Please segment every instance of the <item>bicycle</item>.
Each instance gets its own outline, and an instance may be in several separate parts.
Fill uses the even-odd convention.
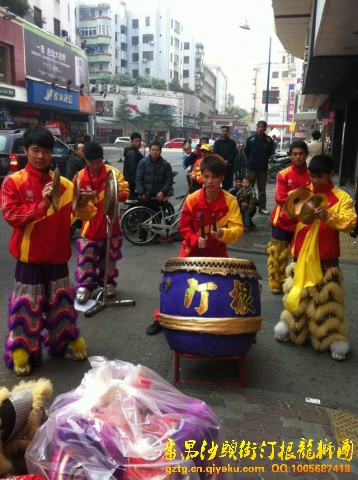
[[[131,208],[124,213],[121,219],[121,227],[125,238],[131,243],[135,245],[146,245],[152,242],[156,237],[160,236],[166,240],[169,239],[175,228],[178,225],[183,204],[187,194],[175,198],[181,202],[176,212],[174,207],[169,201],[165,202],[158,202],[158,212],[146,206],[140,205]]]

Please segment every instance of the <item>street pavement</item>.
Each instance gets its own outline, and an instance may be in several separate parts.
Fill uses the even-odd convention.
[[[159,307],[159,286],[162,276],[161,270],[167,259],[178,255],[180,244],[164,242],[143,247],[132,245],[125,241],[123,247],[123,258],[119,264],[119,283],[117,288],[120,299],[134,299],[135,306],[108,308],[90,318],[79,315],[79,327],[86,340],[90,356],[103,356],[144,365],[155,371],[185,394],[202,399],[213,409],[222,427],[222,439],[230,443],[234,440],[247,448],[237,452],[237,460],[223,457],[221,460],[236,466],[252,468],[250,473],[229,473],[227,478],[273,480],[294,478],[303,479],[347,480],[358,479],[358,410],[357,405],[358,379],[358,333],[356,323],[358,277],[357,272],[357,246],[350,237],[344,239],[341,266],[345,278],[346,296],[346,311],[350,326],[351,351],[346,361],[341,363],[333,361],[328,354],[315,352],[310,345],[297,346],[275,342],[273,329],[282,308],[282,297],[269,293],[265,250],[270,237],[269,217],[257,214],[254,219],[258,229],[246,233],[228,252],[231,257],[253,260],[261,277],[261,300],[263,323],[256,342],[247,355],[246,387],[197,384],[174,384],[174,352],[169,349],[163,333],[150,337],[145,334],[146,327],[153,321],[155,309]],[[34,370],[29,379],[44,377],[50,378],[54,385],[54,397],[78,386],[89,367],[89,362],[73,362],[60,358],[48,358],[45,352],[42,366]],[[235,380],[236,373],[232,361],[181,359],[181,377],[188,380],[203,378],[209,381]],[[8,295],[12,289],[14,262],[6,252],[10,230],[1,218],[0,225],[0,245],[4,252],[1,278],[0,303],[3,321],[0,326],[0,336],[5,339]],[[315,453],[320,442],[337,446],[347,439],[354,442],[353,461],[346,461],[347,450],[335,451],[331,459],[329,448],[322,457],[310,460],[300,459],[297,453],[302,439],[311,444]],[[10,388],[20,380],[0,362],[0,384]],[[273,185],[268,185],[268,209],[273,207]],[[289,441],[296,456],[296,460],[289,460]],[[74,256],[69,263],[72,277],[75,266]],[[253,472],[254,467],[265,467],[265,472]],[[348,464],[352,473],[343,472]],[[304,453],[309,453],[309,448],[303,448]],[[271,445],[274,451],[269,459]]]

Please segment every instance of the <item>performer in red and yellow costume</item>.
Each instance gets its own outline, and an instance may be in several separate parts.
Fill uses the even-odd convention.
[[[4,357],[6,365],[20,375],[28,375],[32,366],[41,362],[42,339],[50,354],[61,355],[76,360],[85,359],[87,355],[85,341],[80,335],[76,324],[77,314],[74,308],[74,291],[70,283],[67,263],[71,256],[70,234],[73,194],[73,184],[64,177],[60,177],[58,198],[55,206],[53,196],[53,173],[49,170],[54,139],[50,131],[39,125],[24,132],[24,148],[29,160],[25,168],[6,178],[2,185],[2,199],[3,217],[13,229],[9,247],[10,254],[17,260],[15,274],[15,289],[10,299],[9,310],[8,334],[6,339]],[[80,218],[89,218],[95,214],[95,207],[88,203],[91,195],[82,193],[77,214]],[[42,330],[47,330],[43,338]]]
[[[348,233],[354,229],[357,219],[352,199],[347,193],[333,185],[332,181],[334,165],[332,158],[326,155],[319,155],[312,158],[308,168],[311,176],[313,194],[323,194],[328,198],[311,211],[312,223],[306,224],[299,220],[296,226],[293,240],[291,253],[294,261],[286,270],[287,278],[283,287],[285,295],[284,300],[285,310],[281,313],[280,320],[275,327],[275,338],[279,341],[291,341],[299,345],[310,339],[314,348],[319,351],[330,350],[331,357],[335,360],[344,360],[349,350],[349,344],[347,340],[348,325],[344,313],[344,291],[342,285],[342,275],[338,261],[340,254],[339,233],[344,232]]]
[[[115,279],[118,275],[116,264],[121,257],[121,249],[123,237],[118,217],[114,221],[110,243],[108,274],[108,285],[103,285],[105,265],[107,230],[108,226],[103,206],[106,182],[108,171],[112,170],[116,176],[118,188],[118,201],[123,202],[129,198],[129,186],[120,171],[109,165],[105,165],[103,161],[104,155],[102,146],[97,142],[90,142],[85,145],[85,157],[87,164],[84,169],[80,171],[78,181],[81,190],[97,192],[93,202],[97,209],[97,213],[91,220],[83,222],[81,237],[77,242],[78,258],[75,276],[77,284],[77,291],[76,298],[79,303],[85,303],[90,297],[93,291],[99,286],[107,288],[107,296],[114,296],[116,283]]]
[[[210,154],[202,159],[201,166],[204,187],[191,194],[186,198],[181,215],[178,228],[179,232],[183,238],[182,245],[179,257],[228,257],[226,244],[235,244],[244,232],[244,228],[238,203],[235,197],[220,187],[224,179],[226,166],[224,159],[220,155]],[[158,320],[158,312],[156,312],[156,320],[146,329],[147,335],[154,335],[160,332],[162,328]]]
[[[236,198],[221,188],[226,166],[224,160],[218,155],[210,154],[203,159],[201,165],[204,187],[188,196],[184,204],[179,224],[179,231],[183,238],[182,247],[179,256],[184,257],[190,256],[213,257],[228,257],[226,245],[236,243],[244,231],[240,210]],[[200,215],[203,215],[205,237],[202,237]],[[217,230],[213,230],[213,217],[215,221]]]
[[[289,153],[292,161],[292,165],[278,173],[275,188],[275,199],[276,205],[271,215],[272,234],[272,238],[267,247],[267,252],[269,255],[267,262],[268,266],[269,285],[272,293],[277,294],[282,292],[282,287],[285,277],[285,272],[288,262],[289,250],[296,224],[296,220],[288,217],[283,207],[288,198],[289,192],[298,188],[310,185],[310,176],[307,169],[306,160],[308,153],[308,148],[306,143],[300,139],[290,144]]]

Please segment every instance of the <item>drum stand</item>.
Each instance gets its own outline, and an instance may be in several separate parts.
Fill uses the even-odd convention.
[[[109,262],[110,241],[112,236],[113,230],[113,226],[118,214],[118,210],[117,201],[116,202],[116,206],[113,211],[112,215],[106,213],[107,225],[106,252],[105,259],[105,269],[104,274],[103,287],[97,295],[95,305],[86,311],[84,314],[85,317],[91,317],[97,313],[108,307],[132,306],[136,305],[134,300],[119,300],[116,293],[116,299],[108,300],[107,289]],[[117,185],[115,181],[115,187],[117,190]]]

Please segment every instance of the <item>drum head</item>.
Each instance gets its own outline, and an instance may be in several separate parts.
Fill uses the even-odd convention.
[[[117,183],[114,172],[110,169],[107,174],[106,182],[105,186],[104,199],[103,206],[105,215],[112,218],[116,212],[118,200],[117,189]]]
[[[54,171],[53,177],[52,192],[52,206],[54,211],[57,212],[57,211],[59,207],[61,191],[60,189],[61,185],[60,176],[60,171],[58,167],[56,167]]]
[[[247,277],[260,279],[262,278],[256,269],[254,262],[246,259],[240,259],[217,257],[176,257],[168,259],[166,263],[163,272],[190,271],[194,271],[198,273],[203,273],[211,275],[232,275],[247,276]]]

